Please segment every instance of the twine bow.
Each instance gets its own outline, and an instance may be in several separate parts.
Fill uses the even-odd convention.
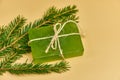
[[[62,58],[64,59],[63,53],[60,45],[59,37],[58,36],[61,31],[62,30],[64,26],[60,26],[62,25],[59,23],[58,23],[54,25],[54,31],[55,33],[50,43],[46,49],[45,52],[48,53],[48,52],[50,48],[50,47],[55,50],[55,48],[56,50],[58,45],[58,47]],[[58,30],[57,27],[57,26],[59,26]]]

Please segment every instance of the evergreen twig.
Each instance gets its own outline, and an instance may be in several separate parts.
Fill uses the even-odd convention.
[[[1,49],[0,48],[0,52],[1,52],[10,47],[16,44],[19,40],[24,39],[24,37],[28,34],[28,30],[32,28],[33,28],[37,27],[35,28],[40,27],[46,25],[52,25],[58,22],[63,22],[69,19],[69,18],[75,20],[76,20],[76,19],[75,15],[74,18],[73,16],[78,10],[77,11],[76,6],[71,6],[73,7],[69,6],[68,6],[62,9],[58,10],[57,11],[55,7],[50,8],[47,13],[46,13],[42,19],[34,21],[33,23],[28,24],[22,28],[21,29],[19,34],[18,32],[19,37],[15,39],[15,40],[11,42],[12,43],[6,46]],[[21,21],[23,20],[19,21],[17,22],[23,22]],[[71,16],[72,18],[70,18]],[[11,24],[13,24],[12,22]],[[14,27],[16,27],[15,25]],[[22,45],[24,45],[23,43]]]
[[[34,73],[41,74],[45,74],[53,72],[60,73],[68,71],[70,67],[69,68],[68,62],[62,61],[58,63],[57,63],[53,65],[54,64],[36,64],[28,63],[30,64],[25,63],[21,64],[15,64],[10,66],[6,68],[0,68],[0,70],[5,72],[6,71],[7,71],[13,74],[29,74]]]
[[[18,74],[27,73],[42,73],[61,72],[67,71],[69,67],[67,67],[67,63],[65,62],[61,62],[57,64],[53,65],[54,64],[26,64],[28,63],[18,64],[12,65],[16,60],[20,58],[21,54],[25,54],[26,53],[31,52],[31,50],[29,46],[28,45],[29,38],[28,37],[28,31],[33,28],[37,28],[42,27],[48,25],[53,25],[58,22],[61,23],[62,23],[68,20],[73,20],[77,22],[78,18],[76,15],[75,15],[78,10],[77,10],[75,5],[71,6],[68,6],[61,9],[56,9],[56,7],[52,7],[49,9],[47,11],[43,16],[43,18],[36,20],[32,23],[32,22],[26,25],[25,26],[26,20],[26,19],[20,15],[16,17],[13,21],[11,21],[9,25],[2,27],[0,27],[0,57],[4,57],[2,61],[0,63],[0,72],[1,74],[6,71],[8,71],[12,73]]]

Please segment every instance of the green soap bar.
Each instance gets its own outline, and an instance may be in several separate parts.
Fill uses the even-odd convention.
[[[49,53],[45,53],[46,48],[47,48],[51,41],[52,37],[50,38],[49,38],[41,40],[32,41],[30,44],[32,50],[32,54],[34,63],[42,63],[52,61],[59,60],[63,59],[60,54],[60,51],[57,45],[57,49],[53,50],[51,47],[48,52]],[[65,58],[69,58],[73,57],[80,56],[82,55],[84,50],[80,35],[71,35],[67,36],[59,37],[59,40],[62,51]],[[29,32],[29,39],[31,40],[41,38],[52,36],[54,36],[55,32],[54,34],[53,26],[43,26],[43,27],[35,29],[31,29]],[[66,34],[75,33],[79,33],[79,31],[76,24],[72,22],[68,22],[70,23],[67,23],[58,35],[58,36]]]

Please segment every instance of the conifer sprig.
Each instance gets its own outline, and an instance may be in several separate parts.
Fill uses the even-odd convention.
[[[56,73],[60,73],[68,71],[70,67],[69,68],[68,62],[62,61],[61,62],[54,64],[36,64],[28,63],[30,64],[25,63],[19,64],[9,65],[9,67],[5,68],[0,68],[1,72],[2,70],[3,72],[2,71],[1,74],[7,71],[13,74],[32,74],[30,73],[39,74],[46,74],[54,72]]]
[[[9,41],[8,39],[8,43],[10,41],[11,44],[7,44],[9,45],[3,47],[3,48],[0,49],[0,53],[8,48],[12,47],[14,45],[18,43],[16,42],[20,42],[21,39],[24,39],[25,42],[22,43],[27,43],[29,39],[25,36],[28,36],[28,30],[32,28],[36,28],[46,25],[52,25],[58,22],[62,22],[61,23],[69,19],[77,20],[77,18],[74,14],[78,11],[76,8],[76,6],[68,6],[62,9],[58,9],[58,11],[55,7],[51,7],[45,14],[42,19],[37,20],[32,23],[30,23],[20,29],[19,33],[17,33],[18,37],[17,39],[16,37],[15,40],[12,40],[10,39]],[[11,34],[12,31],[13,33],[13,29],[15,29],[18,24],[23,26],[23,23],[24,25],[26,19],[23,18],[19,19],[20,17],[18,16],[13,22],[10,23],[13,24],[15,23],[17,25],[13,26],[16,27],[12,29],[9,33]],[[25,45],[27,50],[28,47],[27,44],[21,44],[22,46]],[[17,19],[22,21],[17,21],[16,20],[17,18],[19,18]],[[19,22],[22,22],[22,24],[19,24]],[[9,26],[7,29],[9,30]],[[13,37],[12,39],[13,39],[14,39]]]
[[[4,57],[3,58],[0,63],[0,72],[1,74],[6,71],[10,71],[8,72],[17,74],[30,73],[48,73],[55,72],[59,73],[64,72],[68,70],[69,70],[68,63],[64,62],[62,62],[55,64],[35,64],[31,63],[29,64],[25,63],[17,64],[12,65],[15,61],[21,57],[21,55],[32,51],[28,45],[29,38],[28,37],[28,31],[33,28],[37,28],[42,27],[47,25],[50,26],[55,24],[59,22],[59,23],[63,23],[68,20],[73,20],[77,22],[78,18],[76,15],[76,12],[78,12],[75,5],[72,6],[68,6],[61,9],[57,9],[56,7],[52,7],[47,10],[47,11],[43,16],[43,18],[33,21],[35,22],[31,22],[28,24],[24,24],[26,23],[26,19],[20,15],[18,16],[12,21],[8,25],[1,27],[0,28],[0,57]]]

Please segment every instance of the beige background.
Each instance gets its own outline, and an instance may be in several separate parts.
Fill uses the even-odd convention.
[[[120,80],[120,0],[0,0],[0,25],[3,25],[8,23],[15,17],[19,14],[21,14],[27,18],[28,18],[28,21],[32,21],[41,17],[46,9],[53,5],[57,7],[57,8],[61,8],[68,5],[73,4],[77,5],[79,9],[79,13],[78,14],[80,17],[79,22],[80,20],[80,24],[83,28],[86,33],[86,37],[82,39],[84,44],[85,49],[84,56],[80,57],[72,58],[67,61],[69,61],[72,68],[67,72],[61,74],[51,73],[53,74],[43,75],[34,75],[36,74],[30,75],[22,75],[18,76],[7,73],[6,73],[2,76],[0,76],[0,80]],[[25,56],[29,58],[30,54]]]

